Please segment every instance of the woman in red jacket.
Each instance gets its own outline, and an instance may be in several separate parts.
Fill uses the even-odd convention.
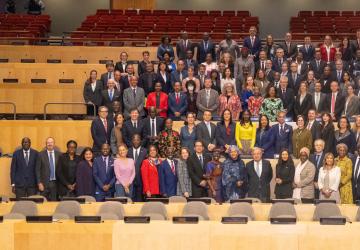
[[[322,59],[323,60],[328,63],[335,60],[335,57],[336,49],[332,42],[331,36],[327,35],[326,34],[324,41],[324,43],[320,46],[320,50]]]
[[[161,82],[157,82],[156,84],[155,82],[155,91],[148,94],[147,100],[146,103],[146,108],[149,109],[150,107],[154,107],[157,109],[157,113],[162,117],[165,118],[167,117],[168,103],[168,95],[160,90],[162,90]]]
[[[161,161],[158,157],[158,151],[156,146],[152,145],[149,148],[149,153],[148,158],[143,161],[141,168],[141,173],[143,184],[143,193],[144,193],[146,197],[150,198],[151,197],[158,197],[160,196],[159,185],[158,166],[160,165]]]

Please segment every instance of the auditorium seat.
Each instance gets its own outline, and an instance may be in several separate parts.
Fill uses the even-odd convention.
[[[318,204],[317,204],[314,212],[313,219],[315,221],[319,221],[321,217],[322,218],[334,217],[338,217],[342,216],[341,212],[337,204],[331,203],[320,203]]]
[[[34,216],[38,215],[38,212],[37,205],[35,202],[31,201],[16,201],[9,214],[4,215],[4,219],[25,219],[27,215],[28,216]]]
[[[92,196],[86,195],[82,195],[84,196],[79,196],[76,198],[84,198],[86,203],[89,203],[96,202],[96,199]]]
[[[185,197],[181,196],[173,196],[169,197],[169,203],[186,203],[187,201],[187,199]]]
[[[204,202],[198,201],[192,201],[187,203],[186,203],[183,209],[183,211],[182,215],[185,216],[194,217],[198,217],[200,221],[201,220],[209,220],[208,210],[207,206]]]
[[[124,218],[125,214],[124,208],[122,204],[120,202],[114,201],[106,201],[106,202],[102,204],[97,213],[97,216],[101,216],[101,219],[104,220],[121,220]]]
[[[168,218],[167,212],[166,208],[164,204],[160,202],[146,202],[142,207],[140,213],[141,216],[148,216],[152,219],[150,220],[167,220]]]
[[[81,208],[79,202],[70,200],[68,201],[63,201],[59,202],[57,206],[53,215],[53,218],[56,219],[74,219],[75,216],[77,216],[81,215]]]
[[[251,205],[252,204],[250,204],[246,202],[240,202],[238,203],[234,203],[230,205],[228,212],[228,216],[233,217],[246,217],[250,220],[255,220],[255,216],[254,211]]]
[[[295,208],[293,204],[286,202],[277,202],[272,205],[269,214],[269,221],[270,219],[283,218],[297,218],[297,216]]]

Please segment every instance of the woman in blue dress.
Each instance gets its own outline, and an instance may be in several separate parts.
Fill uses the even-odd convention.
[[[191,112],[188,112],[186,116],[185,126],[182,127],[180,131],[180,137],[181,147],[185,147],[189,149],[191,154],[194,153],[194,145],[196,138],[195,114]]]
[[[222,181],[223,189],[224,201],[228,201],[232,199],[237,199],[244,198],[246,194],[247,190],[247,173],[244,162],[240,157],[240,151],[238,147],[232,144],[229,149],[229,156],[223,163]]]

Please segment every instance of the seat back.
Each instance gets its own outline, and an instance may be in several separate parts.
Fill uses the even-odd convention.
[[[208,211],[207,205],[203,202],[199,201],[191,201],[193,202],[188,202],[184,207],[183,212],[183,216],[198,216],[203,219],[205,220],[209,220]]]
[[[251,220],[255,220],[255,216],[253,208],[250,203],[242,202],[240,203],[234,203],[230,205],[228,212],[228,216],[246,216]]]
[[[41,195],[32,195],[28,197],[31,198],[41,198],[45,201],[43,202],[47,202],[47,198]]]
[[[97,214],[97,215],[107,217],[105,218],[110,218],[104,215],[109,214],[110,214],[115,216],[118,220],[122,220],[124,218],[124,214],[125,214],[123,206],[120,202],[112,201],[108,201],[101,205]]]
[[[79,216],[81,213],[81,209],[80,205],[77,201],[73,201],[69,200],[70,201],[60,201],[55,210],[54,215],[57,214],[64,214],[68,216],[70,220],[71,219],[74,219],[75,216]]]
[[[295,208],[293,204],[285,202],[277,202],[279,203],[274,203],[271,207],[269,214],[269,219],[273,218],[284,217],[292,217],[297,218],[297,216]]]
[[[17,201],[13,206],[10,213],[13,214],[21,214],[25,216],[36,216],[38,213],[37,205],[35,202],[31,201]]]
[[[159,215],[165,220],[167,220],[168,216],[167,217],[167,212],[166,208],[164,204],[160,202],[147,202],[146,204],[145,202],[141,209],[141,213],[140,211],[141,216],[149,216],[153,218],[151,219],[156,219],[155,216],[152,217],[151,215],[155,215],[155,214]]]
[[[181,196],[172,196],[170,197],[169,198],[169,203],[187,203],[187,199],[185,197]]]
[[[84,198],[86,203],[89,203],[96,202],[96,200],[93,196],[85,195],[81,195],[83,196],[78,196],[78,198]]]
[[[314,222],[315,221],[319,221],[321,219],[319,218],[335,217],[342,216],[341,212],[339,208],[336,204],[332,203],[320,203],[316,205],[313,217]]]

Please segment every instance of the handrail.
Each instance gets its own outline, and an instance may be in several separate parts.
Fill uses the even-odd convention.
[[[49,103],[45,103],[44,108],[44,120],[46,120],[47,112],[47,106],[50,105],[70,105],[68,104],[75,105],[92,105],[94,108],[94,116],[96,116],[96,108],[95,104],[91,103],[77,102],[47,102]]]
[[[0,101],[0,104],[11,105],[13,106],[13,115],[15,121],[16,119],[16,104],[14,102],[10,102],[8,101],[4,102]]]

